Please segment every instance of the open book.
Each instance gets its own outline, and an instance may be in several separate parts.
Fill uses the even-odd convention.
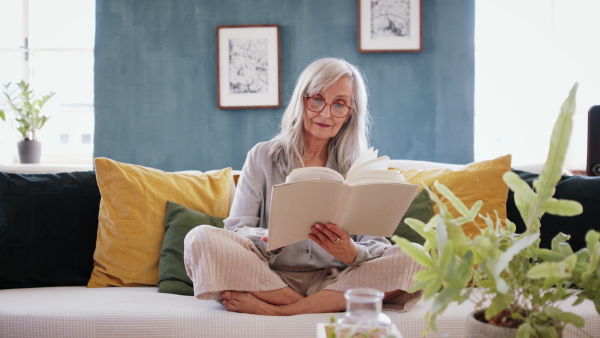
[[[309,238],[311,227],[318,222],[325,224],[331,222],[341,226],[349,235],[391,236],[408,208],[418,189],[418,185],[408,184],[398,170],[388,170],[389,156],[377,157],[377,151],[372,148],[353,163],[345,179],[340,173],[329,168],[319,167],[306,167],[293,170],[286,179],[286,183],[273,186],[268,235],[268,250],[273,250]]]

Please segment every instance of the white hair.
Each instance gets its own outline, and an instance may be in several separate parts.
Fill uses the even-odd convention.
[[[304,95],[313,95],[327,88],[344,76],[349,76],[353,87],[353,97],[352,108],[347,123],[344,123],[338,133],[329,141],[327,165],[345,175],[358,156],[368,149],[369,145],[368,139],[370,130],[371,120],[367,105],[368,95],[364,79],[362,74],[357,67],[342,59],[334,58],[323,58],[315,61],[306,67],[298,78],[293,94],[282,118],[279,132],[269,152],[283,176],[287,176],[293,169],[304,166],[303,155],[305,150],[303,141]]]

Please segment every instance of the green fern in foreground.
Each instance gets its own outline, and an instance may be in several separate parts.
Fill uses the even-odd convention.
[[[461,214],[459,218],[454,217],[431,189],[427,189],[432,200],[439,206],[440,212],[426,224],[416,219],[409,219],[405,222],[426,240],[423,251],[415,247],[406,239],[396,236],[392,238],[403,250],[425,268],[414,276],[415,283],[409,291],[425,290],[424,299],[434,298],[431,310],[426,313],[427,328],[437,331],[436,320],[452,302],[462,303],[468,300],[474,302],[476,308],[486,308],[485,318],[499,326],[507,325],[518,326],[518,337],[558,337],[556,330],[564,327],[565,323],[570,323],[578,327],[584,327],[584,321],[580,316],[560,310],[560,303],[572,295],[577,296],[576,305],[588,298],[595,303],[596,310],[600,313],[600,233],[590,230],[586,236],[587,247],[575,253],[567,242],[570,236],[560,233],[553,239],[551,249],[540,248],[541,217],[546,213],[563,216],[574,216],[582,213],[582,205],[575,201],[554,199],[555,188],[561,177],[564,160],[572,130],[572,116],[575,111],[576,82],[563,104],[551,136],[549,153],[541,174],[531,187],[513,172],[506,172],[502,178],[514,193],[516,205],[528,229],[522,234],[515,234],[516,226],[509,219],[501,220],[495,215],[480,215],[481,200],[469,208],[447,188],[436,181],[434,185],[438,192],[448,199]],[[475,221],[476,217],[484,218],[488,228],[481,231],[481,235],[474,238],[467,237],[460,226]],[[477,299],[471,292],[477,288],[482,290],[481,298]],[[568,226],[568,218],[564,221],[566,230]]]

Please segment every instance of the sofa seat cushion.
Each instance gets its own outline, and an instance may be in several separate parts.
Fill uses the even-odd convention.
[[[29,287],[86,285],[92,270],[98,220],[100,196],[94,171],[49,174],[20,174],[0,172],[0,289]]]
[[[191,297],[157,292],[157,287],[117,288],[54,287],[42,288],[0,290],[0,337],[57,338],[116,337],[300,337],[317,337],[317,323],[328,323],[331,315],[339,318],[343,313],[308,314],[292,316],[260,316],[229,312],[217,301],[201,300]],[[425,314],[432,306],[432,299],[419,301],[409,312],[383,311],[397,326],[405,338],[420,337],[426,326],[424,320]],[[586,327],[581,331],[569,324],[563,332],[563,338],[585,336],[600,337],[600,319],[592,302],[587,300],[575,307],[571,307],[573,299],[567,299],[562,306],[562,310],[576,313],[585,319]],[[465,302],[459,305],[453,304],[437,321],[439,331],[431,336],[438,337],[465,337],[465,318],[474,308],[473,302]],[[480,296],[479,291],[475,289],[474,296]]]

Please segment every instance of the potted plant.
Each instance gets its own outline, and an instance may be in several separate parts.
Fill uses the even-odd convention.
[[[532,188],[513,172],[506,172],[503,176],[504,181],[514,193],[516,205],[526,225],[526,232],[515,234],[516,225],[509,220],[498,219],[489,215],[478,215],[482,204],[480,200],[468,209],[447,187],[436,182],[435,186],[438,192],[450,200],[461,214],[458,218],[452,216],[436,194],[428,189],[431,198],[441,209],[427,224],[415,219],[407,220],[407,224],[425,238],[424,251],[414,247],[408,240],[397,236],[393,239],[405,252],[426,268],[415,275],[415,283],[409,292],[425,290],[424,299],[434,298],[433,305],[426,315],[427,329],[436,331],[436,319],[453,302],[461,303],[469,299],[475,301],[476,309],[483,309],[480,320],[496,326],[514,327],[512,334],[521,337],[556,337],[567,322],[582,328],[585,323],[581,316],[562,311],[556,304],[572,296],[578,297],[574,304],[578,304],[587,299],[594,300],[596,309],[600,314],[600,233],[590,230],[586,236],[587,247],[574,253],[567,241],[570,236],[560,233],[553,239],[551,249],[540,248],[541,217],[545,213],[572,217],[583,212],[579,202],[552,198],[555,188],[561,177],[563,164],[572,129],[572,116],[575,110],[576,83],[563,104],[552,133],[548,158],[538,179],[534,183]],[[474,221],[475,217],[484,217],[487,227],[475,238],[468,238],[461,228],[463,224]]]
[[[15,84],[9,83],[4,85],[5,90],[3,92],[5,100],[15,113],[15,120],[17,123],[17,130],[21,136],[21,141],[17,143],[21,163],[38,163],[41,155],[41,144],[37,139],[37,131],[43,127],[50,117],[40,114],[41,110],[45,104],[55,93],[51,92],[40,99],[35,99],[34,91],[30,88],[29,84],[24,81]],[[0,119],[5,120],[6,116],[5,112],[0,109]]]

